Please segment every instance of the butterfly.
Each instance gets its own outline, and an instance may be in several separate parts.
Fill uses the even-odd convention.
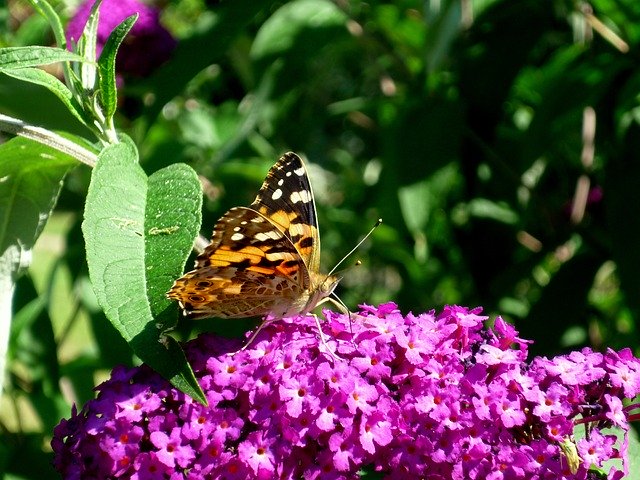
[[[341,277],[320,273],[320,242],[315,202],[306,167],[300,157],[292,152],[284,154],[270,170],[251,207],[235,207],[226,212],[215,225],[210,245],[197,257],[194,269],[175,281],[167,296],[178,301],[186,316],[194,319],[207,317],[234,318],[261,316],[267,318],[244,347],[245,349],[265,323],[291,316],[307,314],[330,297]],[[316,316],[316,320],[322,342],[326,344]]]

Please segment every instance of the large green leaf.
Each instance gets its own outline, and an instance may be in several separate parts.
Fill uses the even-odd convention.
[[[187,225],[175,216],[180,213],[169,193],[183,183],[199,184],[195,173],[185,166],[173,166],[158,172],[149,180],[138,163],[136,148],[127,142],[108,146],[100,155],[90,183],[82,228],[85,239],[90,277],[98,300],[106,315],[140,358],[166,378],[175,386],[200,401],[206,401],[180,346],[172,337],[165,336],[154,316],[163,307],[170,307],[170,302],[158,299],[169,288],[171,279],[179,276],[186,257],[184,244],[191,245],[199,226],[193,226],[198,216],[192,215]],[[167,251],[178,244],[180,253],[174,262],[168,259],[177,256]],[[199,201],[190,200],[191,205],[197,206]],[[162,266],[168,260],[170,267]]]
[[[16,279],[30,263],[33,247],[45,224],[55,204],[62,185],[62,179],[70,168],[78,163],[69,156],[30,140],[17,137],[0,146],[0,316],[0,378],[5,369],[5,360],[9,335],[12,297]]]

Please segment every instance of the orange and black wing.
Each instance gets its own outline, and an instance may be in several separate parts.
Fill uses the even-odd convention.
[[[301,295],[309,285],[309,275],[304,261],[289,238],[265,216],[249,208],[238,207],[230,210],[219,220],[215,227],[211,244],[197,258],[195,268],[176,281],[168,293],[169,297],[179,301],[187,316],[194,318],[215,317],[237,318],[253,316],[261,316],[286,310],[289,304]]]
[[[300,157],[292,152],[284,154],[270,170],[258,194],[251,207],[270,220],[291,241],[309,269],[318,273],[320,260],[320,243],[316,210],[314,197],[306,169]]]

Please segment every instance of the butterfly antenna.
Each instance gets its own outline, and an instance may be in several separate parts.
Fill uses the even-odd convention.
[[[375,224],[365,236],[345,255],[333,268],[329,273],[328,276],[331,276],[337,269],[353,252],[359,248],[361,244],[365,241],[382,222],[380,217]],[[355,263],[358,264],[360,263]]]

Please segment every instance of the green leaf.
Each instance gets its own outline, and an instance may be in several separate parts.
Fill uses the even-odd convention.
[[[631,428],[628,433],[629,437],[629,451],[628,451],[630,463],[629,467],[630,473],[629,480],[640,480],[640,441],[637,433],[635,429]]]
[[[70,156],[31,140],[16,137],[0,146],[0,201],[0,253],[2,260],[1,274],[10,273],[10,278],[15,279],[30,262],[31,250],[56,202],[62,183],[62,179],[70,168],[77,165],[77,161]],[[11,258],[10,263],[3,263]],[[9,271],[3,270],[9,266]]]
[[[145,221],[145,242],[146,264],[154,268],[147,268],[147,294],[151,304],[152,313],[156,316],[171,306],[176,306],[175,302],[168,299],[166,293],[172,285],[174,280],[182,274],[187,259],[193,247],[194,239],[198,234],[202,221],[202,189],[196,173],[192,168],[184,164],[173,164],[154,173],[149,179],[149,188]]]
[[[51,293],[47,288],[44,292],[37,292],[30,276],[26,275],[19,279],[17,286],[18,294],[15,303],[15,313],[11,325],[11,331],[8,356],[12,365],[16,360],[29,371],[32,385],[45,394],[50,400],[60,393],[60,380],[59,365],[57,355],[57,346],[48,310]],[[55,422],[55,418],[42,418],[46,423]],[[24,305],[25,297],[33,299]],[[55,423],[49,427],[55,427]]]
[[[145,82],[144,88],[154,91],[156,100],[146,111],[146,117],[155,118],[168,101],[183,91],[187,83],[191,82],[196,74],[210,65],[223,59],[237,36],[245,33],[245,28],[261,10],[270,8],[272,2],[265,0],[235,0],[231,2],[223,2],[215,7],[216,17],[204,17],[192,30],[191,36],[181,40],[172,55],[172,60],[164,65]]]
[[[166,197],[165,193],[155,191],[168,188],[158,186],[157,182],[166,174],[178,183],[182,167],[177,168],[178,175],[172,175],[173,169],[163,174],[157,179],[148,179],[139,164],[135,147],[127,142],[108,146],[103,150],[93,171],[88,193],[82,229],[85,239],[89,272],[98,301],[106,315],[140,358],[166,378],[175,386],[202,403],[206,401],[180,346],[172,337],[165,336],[155,320],[147,295],[147,281],[151,281],[155,299],[162,282],[168,283],[168,279],[158,280],[166,274],[156,275],[155,269],[165,270],[160,266],[164,260],[157,254],[158,248],[155,244],[160,238],[147,241],[147,236],[160,237],[159,232],[171,233],[177,231],[171,217],[150,218],[146,211],[148,207],[148,198]],[[151,256],[161,264],[145,264],[149,257],[145,252],[147,243],[151,244]],[[157,215],[159,205],[149,211]]]
[[[0,385],[2,385],[2,374],[5,370],[5,361],[11,316],[12,297],[16,279],[30,263],[33,247],[47,220],[57,200],[62,184],[62,179],[70,168],[78,163],[73,158],[36,142],[18,137],[0,145],[0,226],[0,343]]]
[[[592,286],[597,271],[606,260],[599,252],[581,252],[563,264],[541,292],[538,299],[532,305],[526,320],[519,324],[519,331],[523,338],[536,338],[536,342],[530,349],[534,354],[543,355],[551,355],[563,348],[560,343],[567,328],[576,326],[587,328],[588,311],[589,307],[586,299]],[[544,335],[536,335],[536,330],[544,324]],[[547,321],[554,318],[553,322]]]
[[[114,115],[117,105],[116,71],[116,56],[120,45],[135,23],[138,17],[137,13],[127,18],[112,31],[107,40],[98,61],[98,69],[100,77],[100,97],[106,119],[109,119]]]
[[[0,49],[0,70],[5,70],[32,67],[60,62],[71,61],[80,62],[84,59],[76,54],[60,48],[39,46],[29,46],[27,47],[9,47]]]
[[[251,57],[257,60],[267,57],[281,56],[289,52],[292,48],[297,47],[303,31],[307,28],[317,29],[339,27],[346,33],[346,23],[348,19],[347,15],[337,7],[334,3],[327,0],[297,0],[286,3],[270,16],[260,29],[252,45]]]
[[[406,225],[410,232],[415,233],[422,231],[426,226],[433,207],[434,200],[432,195],[429,190],[429,183],[426,181],[421,181],[411,185],[403,186],[398,189],[398,195],[402,214]]]
[[[38,68],[23,68],[19,69],[4,70],[3,73],[16,79],[28,82],[42,86],[46,88],[59,98],[67,108],[82,124],[87,125],[82,116],[82,108],[74,97],[72,93],[65,85],[52,75]]]
[[[53,8],[47,1],[41,0],[29,0],[29,2],[35,10],[47,20],[52,30],[56,40],[57,45],[62,49],[66,49],[66,40],[63,26],[61,21],[55,10]]]

